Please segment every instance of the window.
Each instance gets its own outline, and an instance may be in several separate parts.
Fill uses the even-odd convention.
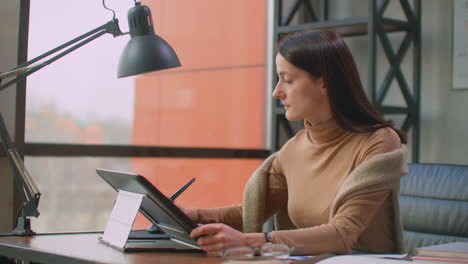
[[[259,150],[264,148],[265,114],[265,69],[266,3],[262,1],[239,0],[235,1],[200,0],[184,1],[183,6],[179,1],[164,0],[159,2],[143,1],[151,8],[156,33],[168,41],[178,54],[182,67],[129,78],[116,79],[117,59],[130,36],[114,38],[110,35],[105,35],[50,65],[28,78],[26,114],[26,164],[43,193],[39,208],[41,215],[33,224],[35,232],[80,231],[103,230],[116,193],[95,174],[95,167],[134,171],[147,177],[168,195],[193,176],[198,180],[179,198],[182,206],[210,207],[240,203],[244,184],[248,176],[260,163],[263,157],[252,159],[224,159],[148,157],[112,157],[114,153],[105,146],[168,147],[226,148]],[[65,7],[60,0],[45,0],[40,2],[31,1],[29,45],[29,57],[32,58],[98,26],[112,19],[112,14],[101,6],[101,1],[92,0],[68,2]],[[105,4],[116,11],[122,31],[128,31],[126,13],[134,1],[109,1]],[[98,150],[100,154],[68,155],[77,146]],[[58,146],[66,148],[62,154],[51,154],[51,149]],[[206,193],[207,189],[223,190],[224,195],[214,192]],[[144,219],[136,223],[144,227]]]

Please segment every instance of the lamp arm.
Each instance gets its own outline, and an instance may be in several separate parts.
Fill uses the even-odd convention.
[[[18,188],[22,203],[18,213],[16,226],[13,231],[19,235],[30,235],[34,234],[30,226],[30,216],[39,217],[38,205],[41,194],[34,181],[24,165],[24,163],[17,151],[14,147],[2,116],[0,112],[0,136],[1,144],[8,159],[15,179],[15,183]],[[13,76],[16,77],[0,86],[0,92],[13,84],[17,83],[31,74],[39,70],[66,55],[99,37],[106,33],[111,33],[114,37],[124,35],[121,31],[118,24],[118,20],[115,18],[105,24],[98,27],[55,48],[35,58],[28,61],[5,73],[0,73],[0,85],[2,79]],[[64,49],[65,50],[45,61],[38,63],[37,62]]]
[[[18,82],[33,73],[48,65],[66,55],[90,42],[106,33],[111,33],[114,37],[124,35],[121,31],[118,24],[118,19],[112,19],[112,20],[88,32],[65,43],[47,52],[40,55],[39,56],[19,65],[11,70],[0,74],[0,80],[13,75],[18,75],[13,79],[0,86],[0,91]],[[41,63],[30,66],[34,63],[51,55],[63,49],[68,47],[74,44],[75,45],[71,47],[51,58]]]

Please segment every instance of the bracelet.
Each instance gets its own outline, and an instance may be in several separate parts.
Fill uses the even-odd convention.
[[[266,243],[271,243],[272,241],[271,236],[269,232],[265,232],[264,235],[265,235]]]

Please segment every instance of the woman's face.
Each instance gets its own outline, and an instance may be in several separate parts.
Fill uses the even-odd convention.
[[[280,99],[286,111],[286,118],[291,121],[307,119],[312,124],[316,124],[328,120],[332,117],[332,114],[327,94],[326,88],[324,84],[323,78],[316,78],[312,76],[307,72],[295,66],[287,61],[283,56],[278,53],[276,57],[276,66],[279,79],[276,87],[273,92],[273,97]]]

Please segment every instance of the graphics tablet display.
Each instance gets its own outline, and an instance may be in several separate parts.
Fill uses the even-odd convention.
[[[122,190],[130,192],[145,194],[139,211],[146,216],[152,222],[156,225],[174,241],[189,248],[200,249],[195,240],[189,236],[192,230],[197,227],[196,223],[190,220],[177,206],[146,179],[143,176],[129,172],[116,171],[96,168],[97,174],[116,190]]]

